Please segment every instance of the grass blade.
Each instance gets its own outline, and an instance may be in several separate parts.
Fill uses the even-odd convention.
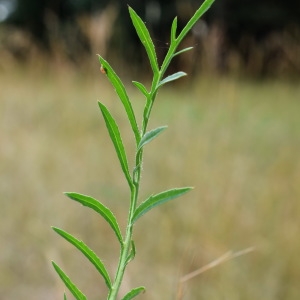
[[[135,86],[139,89],[146,98],[148,98],[149,94],[145,86],[141,83],[136,81],[132,81]]]
[[[99,61],[107,76],[109,80],[114,87],[124,107],[126,112],[133,131],[135,136],[136,142],[138,143],[140,138],[139,131],[136,120],[134,112],[130,101],[125,88],[124,85],[121,80],[107,61],[99,55]]]
[[[101,111],[106,124],[106,126],[109,132],[109,134],[113,143],[118,157],[124,174],[127,180],[130,187],[131,189],[133,185],[131,177],[129,172],[128,163],[126,155],[125,150],[121,137],[119,129],[116,122],[104,104],[98,102]]]
[[[145,134],[142,138],[138,146],[137,151],[138,151],[148,143],[158,136],[159,134],[167,128],[167,126],[162,126],[145,133]]]
[[[69,198],[78,202],[85,206],[86,206],[92,209],[101,215],[109,224],[115,233],[121,245],[123,245],[123,241],[119,226],[115,217],[109,208],[108,208],[102,204],[102,203],[95,199],[91,197],[84,195],[76,193],[69,192],[64,194],[69,197]]]
[[[77,248],[95,267],[102,276],[103,277],[108,288],[111,289],[111,281],[108,273],[103,263],[99,258],[84,242],[77,239],[70,234],[58,228],[54,227],[52,227],[53,230]]]
[[[186,187],[184,188],[177,188],[165,191],[155,195],[152,195],[138,206],[133,215],[132,220],[132,225],[139,218],[147,212],[153,208],[159,205],[176,198],[184,194],[193,188],[189,187]]]
[[[182,77],[188,75],[184,72],[180,71],[180,72],[175,73],[166,77],[166,78],[159,82],[158,87],[160,87],[165,84],[172,81],[176,80]]]
[[[141,293],[144,293],[145,292],[145,288],[143,287],[137,287],[139,288],[135,288],[133,289],[122,298],[122,300],[130,300],[137,296]]]
[[[76,299],[77,300],[87,300],[86,296],[82,293],[70,279],[59,266],[52,261],[52,264],[55,270],[58,274],[66,286]]]
[[[142,20],[131,7],[129,7],[129,11],[132,22],[141,41],[145,48],[154,74],[158,73],[159,69],[156,54],[154,45],[148,30]]]

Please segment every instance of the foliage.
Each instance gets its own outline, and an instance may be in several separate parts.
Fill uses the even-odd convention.
[[[135,138],[136,153],[135,156],[135,165],[131,173],[130,171],[126,153],[117,122],[104,104],[99,101],[99,107],[105,121],[106,126],[113,144],[131,194],[126,232],[123,238],[117,221],[112,211],[98,200],[88,196],[75,193],[65,193],[69,198],[82,204],[94,210],[105,219],[112,229],[116,236],[120,244],[120,254],[118,266],[114,279],[112,280],[103,262],[85,243],[79,240],[63,230],[53,227],[53,230],[77,248],[94,266],[102,276],[108,289],[108,300],[113,300],[117,298],[124,274],[126,268],[128,264],[135,256],[135,245],[133,239],[133,228],[137,220],[153,208],[161,204],[174,199],[188,192],[192,188],[188,187],[171,189],[148,197],[144,202],[138,203],[139,197],[139,192],[145,145],[157,137],[167,128],[163,126],[147,131],[149,120],[154,102],[160,87],[169,82],[180,78],[186,75],[184,72],[178,72],[172,75],[164,77],[166,71],[174,56],[191,49],[190,47],[179,51],[176,50],[183,39],[193,26],[199,19],[210,7],[214,0],[206,0],[200,7],[181,32],[177,36],[177,18],[175,18],[172,24],[170,42],[170,47],[161,67],[159,67],[154,45],[145,24],[131,7],[129,7],[130,16],[137,33],[146,50],[153,73],[153,79],[150,91],[140,82],[134,82],[134,85],[138,88],[145,98],[145,104],[141,128],[137,125],[135,114],[125,88],[121,80],[107,61],[99,55],[99,61],[101,65],[101,70],[107,77],[115,89],[125,110]],[[53,262],[54,267],[59,276],[76,299],[82,300],[87,298],[71,280],[67,275],[57,264]],[[144,291],[145,287],[139,287],[131,290],[124,296],[123,300],[128,300],[132,299]]]

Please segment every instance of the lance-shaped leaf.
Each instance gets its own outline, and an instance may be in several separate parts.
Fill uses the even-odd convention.
[[[145,134],[142,138],[138,146],[137,151],[138,151],[144,146],[155,138],[163,131],[168,127],[166,126],[162,126],[157,128],[156,128],[146,133]]]
[[[92,209],[101,215],[108,223],[111,227],[115,233],[121,245],[123,245],[123,243],[122,236],[120,231],[119,226],[115,217],[109,208],[108,208],[102,204],[102,203],[95,199],[91,197],[84,195],[76,193],[68,192],[69,193],[65,193],[69,198],[78,202],[85,206],[86,206]]]
[[[158,87],[160,87],[165,84],[172,81],[176,80],[182,77],[188,75],[184,72],[180,71],[181,72],[178,72],[168,76],[161,81],[159,82]]]
[[[177,44],[180,44],[182,40],[195,24],[210,7],[213,3],[216,0],[205,0],[200,7],[195,13],[192,17],[188,22],[179,35],[176,40]]]
[[[84,300],[88,299],[86,297],[76,286],[64,272],[59,266],[52,261],[52,264],[55,270],[58,274],[66,286],[76,299],[77,300]]]
[[[108,288],[111,289],[111,281],[108,273],[103,263],[99,258],[84,242],[77,239],[70,234],[58,228],[54,227],[52,227],[53,230],[73,245],[81,252],[82,252],[85,257],[93,264],[98,271],[103,277]]]
[[[193,49],[193,47],[188,47],[186,48],[185,48],[179,51],[174,54],[173,53],[173,57],[174,57],[180,54],[188,51]]]
[[[136,254],[136,250],[134,241],[131,241],[131,247],[130,252],[127,258],[126,259],[126,263],[125,263],[126,265],[131,261],[133,260]]]
[[[155,195],[152,195],[138,206],[135,211],[132,218],[132,225],[139,218],[151,209],[159,205],[176,198],[184,194],[193,188],[189,187],[186,187],[184,188],[177,188],[165,191]]]
[[[177,22],[177,17],[175,17],[172,24],[171,31],[171,43],[175,41],[176,39]]]
[[[142,20],[131,7],[129,7],[129,11],[133,24],[140,39],[145,48],[154,74],[158,72],[159,70],[156,54],[154,45],[148,30]]]
[[[104,104],[98,102],[101,111],[103,116],[110,136],[115,148],[118,157],[124,174],[127,180],[130,187],[133,185],[131,177],[129,171],[127,157],[125,151],[125,150],[121,137],[119,129],[116,122]]]
[[[114,87],[124,107],[126,112],[133,131],[137,142],[138,143],[140,137],[138,128],[134,112],[130,101],[125,88],[124,85],[121,80],[107,61],[99,55],[99,61],[107,76],[109,80]]]
[[[141,83],[136,81],[132,81],[132,82],[142,93],[146,98],[148,98],[149,94],[145,86]]]
[[[122,299],[123,300],[130,300],[137,296],[141,293],[144,293],[145,292],[145,288],[143,287],[137,287],[139,288],[135,288],[133,289],[125,295]]]

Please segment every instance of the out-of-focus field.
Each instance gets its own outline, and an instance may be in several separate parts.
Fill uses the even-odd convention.
[[[192,85],[188,79],[178,87],[169,85],[159,93],[149,128],[169,124],[168,130],[146,147],[141,197],[173,187],[191,185],[196,188],[184,197],[150,212],[137,223],[135,234],[137,257],[130,265],[122,291],[144,284],[148,290],[140,299],[176,299],[178,278],[205,265],[230,250],[236,251],[252,246],[256,248],[254,252],[227,262],[187,282],[184,299],[297,300],[300,296],[300,158],[300,82],[290,83],[277,81],[253,82],[229,79],[199,78]],[[51,224],[60,227],[82,239],[102,257],[110,272],[115,271],[119,247],[108,225],[93,212],[74,203],[63,195],[62,191],[75,191],[96,197],[113,210],[124,228],[128,204],[128,189],[96,102],[97,98],[107,104],[118,120],[131,164],[133,159],[132,137],[128,123],[115,94],[100,71],[94,76],[69,72],[39,74],[23,71],[0,73],[0,298],[13,300],[26,299],[62,299],[64,288],[51,266],[51,260],[55,260],[91,299],[105,299],[106,290],[101,278],[80,253],[52,231]],[[132,88],[130,94],[137,112],[141,111],[144,99]]]

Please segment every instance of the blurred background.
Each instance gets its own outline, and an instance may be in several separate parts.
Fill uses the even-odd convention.
[[[121,294],[138,285],[146,285],[147,291],[140,299],[262,299],[266,300],[299,299],[300,262],[299,258],[300,198],[300,84],[300,2],[295,0],[216,0],[211,10],[195,26],[181,46],[194,46],[193,50],[175,58],[168,72],[185,71],[190,76],[163,88],[159,94],[149,128],[169,124],[164,135],[147,146],[142,181],[141,200],[153,193],[177,186],[195,186],[194,190],[183,198],[152,211],[138,222],[135,234],[137,257],[129,266]],[[103,259],[112,277],[117,264],[118,244],[106,223],[94,213],[67,199],[61,192],[73,191],[94,196],[112,209],[124,228],[126,221],[129,192],[96,102],[100,100],[106,104],[118,121],[131,166],[134,158],[133,138],[128,121],[113,89],[100,71],[96,54],[100,54],[108,60],[128,87],[133,106],[140,122],[144,100],[130,82],[137,79],[150,86],[151,72],[144,49],[140,46],[129,17],[127,4],[136,10],[149,28],[161,63],[168,49],[170,27],[174,16],[178,16],[178,31],[182,28],[202,2],[194,0],[126,0],[43,0],[0,0],[0,274],[0,299],[62,299],[64,287],[50,265],[54,259],[91,299],[105,299],[106,290],[101,278],[81,254],[50,230],[52,225],[62,228],[83,240]],[[209,263],[229,250],[237,251],[254,246],[254,252],[227,262],[185,283],[183,298],[178,295],[179,278]]]

